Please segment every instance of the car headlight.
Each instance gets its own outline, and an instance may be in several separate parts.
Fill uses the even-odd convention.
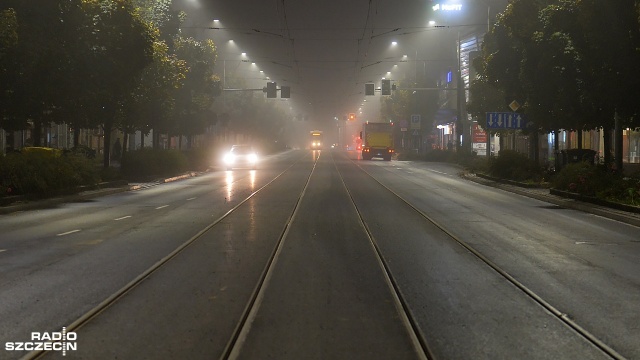
[[[235,156],[232,154],[229,153],[224,156],[223,161],[227,164],[232,164],[235,160]]]
[[[257,154],[253,153],[255,154],[251,154],[248,156],[248,160],[252,163],[256,163],[258,159]]]

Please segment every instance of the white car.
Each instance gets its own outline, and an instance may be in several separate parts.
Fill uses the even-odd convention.
[[[256,169],[258,160],[257,154],[254,150],[250,145],[233,145],[229,152],[224,156],[223,160],[227,170],[231,170],[238,167]]]

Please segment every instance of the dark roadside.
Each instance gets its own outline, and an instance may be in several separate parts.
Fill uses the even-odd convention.
[[[585,197],[577,196],[573,194],[538,186],[528,186],[511,182],[504,181],[480,174],[464,173],[461,175],[470,181],[497,188],[514,193],[543,201],[564,208],[578,210],[636,226],[640,227],[640,206],[623,205],[615,203],[603,201],[598,201]]]
[[[121,180],[101,183],[85,190],[81,189],[74,193],[37,199],[32,199],[27,196],[21,196],[0,198],[0,215],[9,214],[14,212],[49,208],[61,204],[82,201],[127,191],[134,191],[165,183],[184,179],[200,175],[203,172],[188,172],[184,174],[172,177],[160,178],[145,182],[129,182],[125,180]]]

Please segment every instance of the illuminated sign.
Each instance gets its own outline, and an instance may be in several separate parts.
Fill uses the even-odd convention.
[[[437,11],[439,10],[446,11],[461,11],[462,9],[462,4],[437,4],[432,7],[433,11]]]

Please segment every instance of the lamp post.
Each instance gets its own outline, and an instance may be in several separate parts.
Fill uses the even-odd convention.
[[[462,75],[462,55],[461,34],[458,29],[457,35],[455,52],[456,56],[456,60],[454,65],[455,69],[456,83],[456,115],[455,132],[457,143],[457,150],[470,153],[472,147],[471,124],[467,121],[466,106],[466,85]],[[444,19],[456,13],[462,13],[465,9],[461,0],[454,4],[450,1],[445,3],[443,0],[443,4],[435,4],[432,8],[434,13],[441,13]],[[491,16],[491,6],[483,0],[477,0],[475,4],[482,4],[487,7],[487,22],[486,31],[490,32]],[[430,24],[435,26],[435,22],[430,22]],[[467,0],[466,3],[470,2]]]

